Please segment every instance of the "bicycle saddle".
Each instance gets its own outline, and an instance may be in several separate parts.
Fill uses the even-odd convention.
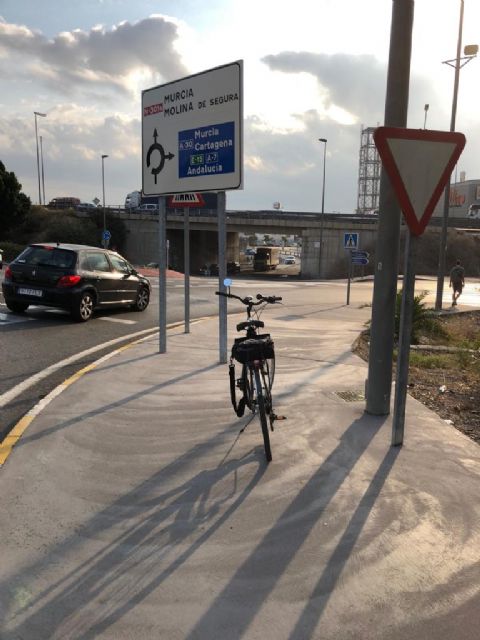
[[[253,326],[257,328],[263,328],[264,326],[264,322],[260,320],[250,320],[248,321],[240,322],[237,326],[237,331],[241,331],[245,329],[249,326]]]

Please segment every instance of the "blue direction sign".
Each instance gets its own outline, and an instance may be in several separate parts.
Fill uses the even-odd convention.
[[[355,232],[347,232],[349,233],[344,233],[344,248],[347,249],[356,249],[358,248],[359,240],[359,234]]]
[[[105,230],[102,235],[103,239],[103,240],[108,241],[111,239],[111,232],[109,230]]]
[[[206,175],[231,173],[235,171],[235,124],[233,121],[219,124],[180,131],[178,135],[179,161],[179,178],[187,178]]]
[[[352,257],[351,263],[354,265],[365,265],[369,264],[369,261],[367,257],[360,257],[358,258]]]
[[[360,259],[361,258],[367,258],[369,257],[369,253],[367,251],[359,250],[353,250],[352,252],[351,250],[351,255],[352,259],[356,258]]]

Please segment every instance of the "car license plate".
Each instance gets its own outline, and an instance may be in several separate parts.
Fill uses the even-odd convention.
[[[38,297],[42,297],[43,293],[43,291],[38,289],[26,288],[18,288],[17,293],[20,295],[25,295]]]

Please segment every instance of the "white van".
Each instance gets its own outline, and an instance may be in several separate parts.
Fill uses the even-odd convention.
[[[469,207],[467,214],[467,218],[476,219],[480,218],[480,204],[471,204]]]
[[[127,195],[125,201],[125,209],[135,209],[140,206],[141,202],[141,192],[139,191],[135,191],[128,194]]]

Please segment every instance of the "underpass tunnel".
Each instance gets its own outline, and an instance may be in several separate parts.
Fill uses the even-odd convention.
[[[198,274],[205,265],[218,264],[218,232],[202,230],[190,230],[190,274]],[[169,267],[175,271],[184,272],[184,235],[183,230],[173,230],[167,230],[167,238],[169,242]],[[227,232],[226,253],[226,262],[239,261],[239,236],[238,232]]]

